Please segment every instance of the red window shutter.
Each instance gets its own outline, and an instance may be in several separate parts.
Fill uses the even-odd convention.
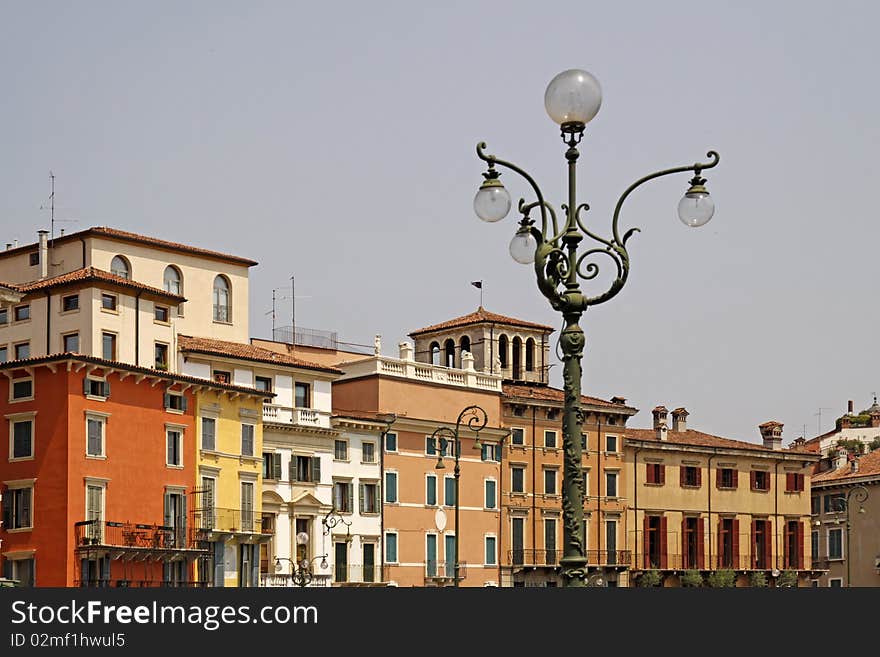
[[[721,487],[722,489],[722,469],[720,468],[716,468],[716,488],[720,489]]]
[[[791,531],[788,523],[786,523],[784,532],[783,555],[783,569],[786,569],[790,567],[789,550],[790,541],[791,537]]]
[[[662,485],[665,484],[665,465],[661,464],[659,466],[658,464],[659,477],[659,481],[658,483]]]
[[[686,466],[682,464],[679,468],[680,476],[680,486],[684,487],[685,486],[686,476]]]
[[[649,538],[650,534],[649,529],[649,516],[645,515],[643,519],[643,541],[644,563],[644,568],[650,568],[650,561],[649,550],[650,542]]]
[[[756,538],[757,532],[756,530],[758,521],[753,519],[751,525],[751,568],[754,569],[757,563],[757,545]]]
[[[700,517],[697,524],[697,568],[701,569],[705,569],[705,546],[704,531],[705,529],[704,518]]]
[[[800,570],[804,569],[805,565],[804,544],[805,530],[803,522],[798,522],[797,527],[797,560],[798,558],[797,568]]]
[[[794,477],[795,477],[794,473],[786,473],[786,492],[790,492],[795,490]]]
[[[646,464],[646,483],[655,483],[655,475],[654,464]]]
[[[804,491],[804,474],[801,473],[796,475],[797,479],[797,485],[796,489],[799,493]]]
[[[771,532],[771,520],[765,520],[765,560],[768,567],[773,567],[772,556],[772,550],[774,542],[772,539],[773,534]]]
[[[739,519],[733,519],[733,535],[732,539],[733,551],[733,561],[732,566],[734,569],[739,568],[740,564],[739,553]]]
[[[722,531],[723,523],[723,519],[719,518],[717,525],[717,567],[720,569],[722,566],[723,561],[722,561],[724,538]]]
[[[738,471],[735,467],[732,471],[732,482],[733,482],[732,486],[734,489],[738,488]]]
[[[757,486],[757,472],[755,471],[751,471],[750,474],[750,489],[755,490]]]
[[[701,470],[702,470],[698,465],[696,468],[696,485],[701,488]]]
[[[688,554],[687,545],[687,519],[683,515],[681,523],[681,545],[680,547],[682,556],[683,566],[685,568],[690,568],[694,565],[685,562]]]
[[[661,569],[668,569],[668,556],[667,533],[667,517],[662,515],[660,523],[660,540],[661,552],[660,556],[661,560]]]

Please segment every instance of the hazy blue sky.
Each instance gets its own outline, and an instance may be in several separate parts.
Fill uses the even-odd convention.
[[[475,219],[471,204],[482,170],[473,148],[483,138],[492,152],[528,168],[554,204],[563,200],[565,175],[562,143],[542,104],[545,85],[560,70],[585,67],[601,81],[603,105],[582,143],[580,201],[591,203],[590,224],[606,233],[615,199],[635,179],[651,171],[700,160],[711,147],[721,152],[721,164],[706,174],[718,211],[700,231],[681,225],[675,210],[688,176],[662,179],[634,194],[621,222],[644,229],[631,243],[631,279],[616,299],[588,311],[582,324],[587,335],[584,384],[590,395],[621,395],[641,410],[631,424],[646,427],[655,404],[688,407],[691,426],[736,439],[758,440],[757,424],[772,419],[785,422],[784,442],[817,432],[820,407],[825,431],[851,398],[860,410],[880,388],[877,287],[878,98],[876,29],[880,5],[870,2],[443,2],[296,3],[292,2],[0,2],[0,224],[0,241],[32,241],[49,216],[39,208],[48,194],[48,171],[56,173],[57,216],[67,231],[107,225],[252,257],[261,263],[251,273],[251,334],[270,335],[271,291],[297,279],[297,325],[336,330],[345,340],[370,344],[378,332],[389,354],[410,330],[475,310],[480,293],[468,283],[482,278],[487,309],[557,326],[560,320],[535,287],[532,269],[515,264],[506,253],[515,217],[490,226]],[[509,174],[505,178],[515,199],[528,191]],[[278,302],[279,324],[289,324],[290,301]]]

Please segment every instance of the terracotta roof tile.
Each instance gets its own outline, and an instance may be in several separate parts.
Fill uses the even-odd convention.
[[[555,401],[560,403],[564,403],[564,391],[560,389],[545,385],[536,385],[509,383],[505,383],[501,386],[505,397],[512,397],[532,399],[543,401]],[[593,397],[582,395],[581,400],[582,403],[597,406],[602,406],[623,411],[628,410],[635,412],[636,409],[624,405]]]
[[[854,479],[863,477],[880,475],[880,449],[870,452],[858,458],[858,472],[853,472],[850,466],[827,471],[814,475],[811,483],[816,484],[831,481]]]
[[[180,351],[186,352],[225,356],[253,361],[283,365],[341,374],[342,370],[334,367],[322,365],[270,350],[244,343],[239,343],[209,338],[178,335],[178,347]]]
[[[409,337],[437,331],[461,327],[486,322],[511,325],[526,328],[537,329],[551,332],[555,329],[552,327],[505,316],[490,312],[480,306],[477,311],[457,318],[410,332]]]
[[[181,303],[187,300],[183,296],[170,293],[162,289],[154,287],[92,267],[87,267],[46,279],[25,283],[14,283],[0,282],[0,286],[4,286],[22,293],[27,294],[45,289],[82,283],[100,282],[123,288],[143,291],[159,297],[165,298],[174,303]]]
[[[778,451],[785,453],[794,452],[808,454],[812,453],[802,447],[792,447],[781,450],[775,450],[765,447],[761,444],[725,438],[716,436],[692,429],[688,429],[683,432],[667,431],[667,442],[675,444],[738,449],[747,449],[771,452]],[[642,441],[653,441],[660,442],[654,429],[646,429],[626,428],[624,437]]]
[[[54,238],[55,243],[70,241],[87,236],[103,236],[108,238],[147,245],[179,252],[189,253],[213,258],[225,261],[251,266],[258,264],[255,260],[201,248],[142,235],[109,227],[102,226],[100,227],[93,227],[77,232]],[[10,249],[0,251],[0,257],[6,256],[28,250],[32,250],[38,247],[37,242]]]

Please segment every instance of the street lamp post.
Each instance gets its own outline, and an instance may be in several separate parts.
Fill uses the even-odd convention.
[[[318,559],[322,559],[321,567],[326,569],[327,563],[326,559],[327,555],[325,554],[308,559],[304,559],[298,562],[287,557],[275,557],[275,566],[276,572],[281,570],[281,561],[287,561],[290,565],[290,575],[294,584],[300,587],[306,587],[310,585],[314,578],[312,571],[312,563]]]
[[[841,497],[835,498],[836,512],[841,513],[845,512],[846,516],[846,557],[847,587],[851,587],[851,557],[850,559],[851,531],[850,504],[852,498],[855,498],[859,505],[859,513],[865,513],[864,507],[862,506],[869,496],[866,488],[861,485],[857,485],[849,489],[845,497]]]
[[[587,568],[583,532],[583,500],[580,436],[583,416],[580,406],[582,369],[581,364],[585,340],[579,321],[586,308],[608,301],[617,295],[629,277],[629,258],[625,243],[638,229],[630,229],[621,237],[618,228],[619,215],[624,202],[634,190],[650,180],[671,174],[693,171],[694,176],[678,207],[679,218],[688,226],[697,227],[708,223],[714,212],[714,203],[706,189],[702,171],[718,165],[719,155],[714,151],[708,151],[709,162],[671,168],[644,176],[628,187],[618,200],[613,214],[611,238],[603,238],[588,228],[582,215],[590,209],[586,203],[578,204],[576,186],[576,166],[579,155],[578,147],[588,123],[597,113],[601,104],[601,90],[598,82],[589,72],[573,69],[562,72],[551,81],[545,93],[545,108],[552,119],[560,125],[568,168],[568,200],[562,206],[564,222],[561,228],[554,208],[548,203],[533,177],[520,167],[485,152],[485,141],[477,144],[477,156],[489,165],[474,201],[474,209],[480,219],[491,223],[503,219],[511,209],[511,197],[500,181],[496,166],[511,170],[526,180],[537,198],[531,202],[519,201],[518,210],[522,216],[509,248],[512,258],[522,264],[534,264],[538,288],[565,320],[559,341],[563,356],[564,407],[563,418],[564,471],[562,497],[564,555],[560,562],[564,586],[581,587],[586,585]],[[581,292],[579,280],[592,281],[599,273],[598,255],[610,258],[615,278],[605,291],[595,296],[587,296]],[[586,235],[595,243],[580,255],[577,248]],[[533,211],[540,214],[540,230],[530,216]]]
[[[481,449],[481,444],[479,440],[479,431],[486,427],[488,417],[484,409],[476,405],[472,405],[463,409],[459,415],[454,429],[445,426],[435,429],[432,435],[438,454],[438,462],[434,469],[444,469],[443,455],[448,445],[452,445],[454,460],[454,488],[455,492],[454,515],[455,536],[454,547],[454,587],[459,587],[460,572],[459,549],[460,532],[459,527],[460,503],[459,497],[460,461],[460,447],[459,432],[463,422],[469,430],[477,434],[474,445],[474,449]]]

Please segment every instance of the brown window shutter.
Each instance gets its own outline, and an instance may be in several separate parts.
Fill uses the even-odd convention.
[[[667,519],[665,515],[661,516],[660,529],[660,540],[661,552],[660,556],[661,560],[661,569],[667,569],[668,565],[668,555],[667,532]]]
[[[684,487],[685,486],[686,474],[685,476],[686,470],[686,466],[682,465],[679,467],[680,477],[680,486]]]
[[[789,492],[796,490],[795,479],[796,474],[792,473],[786,473],[786,491]]]
[[[750,551],[751,555],[751,568],[754,569],[756,568],[757,560],[757,551],[756,538],[757,532],[756,530],[758,521],[753,519],[751,523],[751,547]]]
[[[750,487],[753,491],[754,490],[756,489],[757,481],[757,472],[751,470],[750,475]]]
[[[722,469],[716,467],[716,488],[720,489],[722,486]]]
[[[702,468],[698,466],[696,466],[696,485],[701,488],[701,474]]]
[[[732,539],[733,551],[733,560],[732,567],[735,569],[740,567],[739,550],[739,520],[735,518],[733,521],[733,535]]]
[[[681,540],[680,550],[682,557],[683,564],[681,566],[685,568],[692,567],[692,564],[684,563],[688,553],[687,548],[687,518],[683,516],[681,522],[681,535],[680,542]]]
[[[649,537],[649,518],[646,514],[643,519],[643,542],[644,564],[644,568],[650,568],[649,545],[650,544]]]
[[[662,485],[665,484],[665,465],[661,464],[659,466],[658,464],[659,476],[659,481],[658,483]]]
[[[772,550],[774,542],[772,538],[771,527],[771,520],[765,520],[765,536],[767,540],[765,542],[765,560],[768,567],[773,567],[772,556]]]
[[[732,472],[732,479],[733,485],[732,483],[733,488],[738,488],[738,469],[734,468]]]
[[[722,559],[723,551],[723,547],[724,543],[722,531],[723,523],[723,519],[719,518],[717,524],[717,568],[720,569],[723,563]],[[711,563],[710,566],[711,569]]]
[[[704,538],[705,527],[704,518],[700,517],[697,524],[697,568],[701,569],[705,569],[705,536]]]
[[[789,551],[789,547],[791,535],[791,531],[788,523],[786,521],[785,526],[783,544],[783,569],[786,569],[790,567]]]
[[[797,474],[797,491],[802,492],[804,491],[804,480],[805,476],[801,473],[802,474]]]
[[[646,464],[646,483],[654,483],[654,468],[653,464],[648,463],[650,464]]]
[[[797,557],[798,561],[797,566],[799,570],[805,568],[804,540],[805,536],[805,528],[803,522],[798,522],[797,527]]]

